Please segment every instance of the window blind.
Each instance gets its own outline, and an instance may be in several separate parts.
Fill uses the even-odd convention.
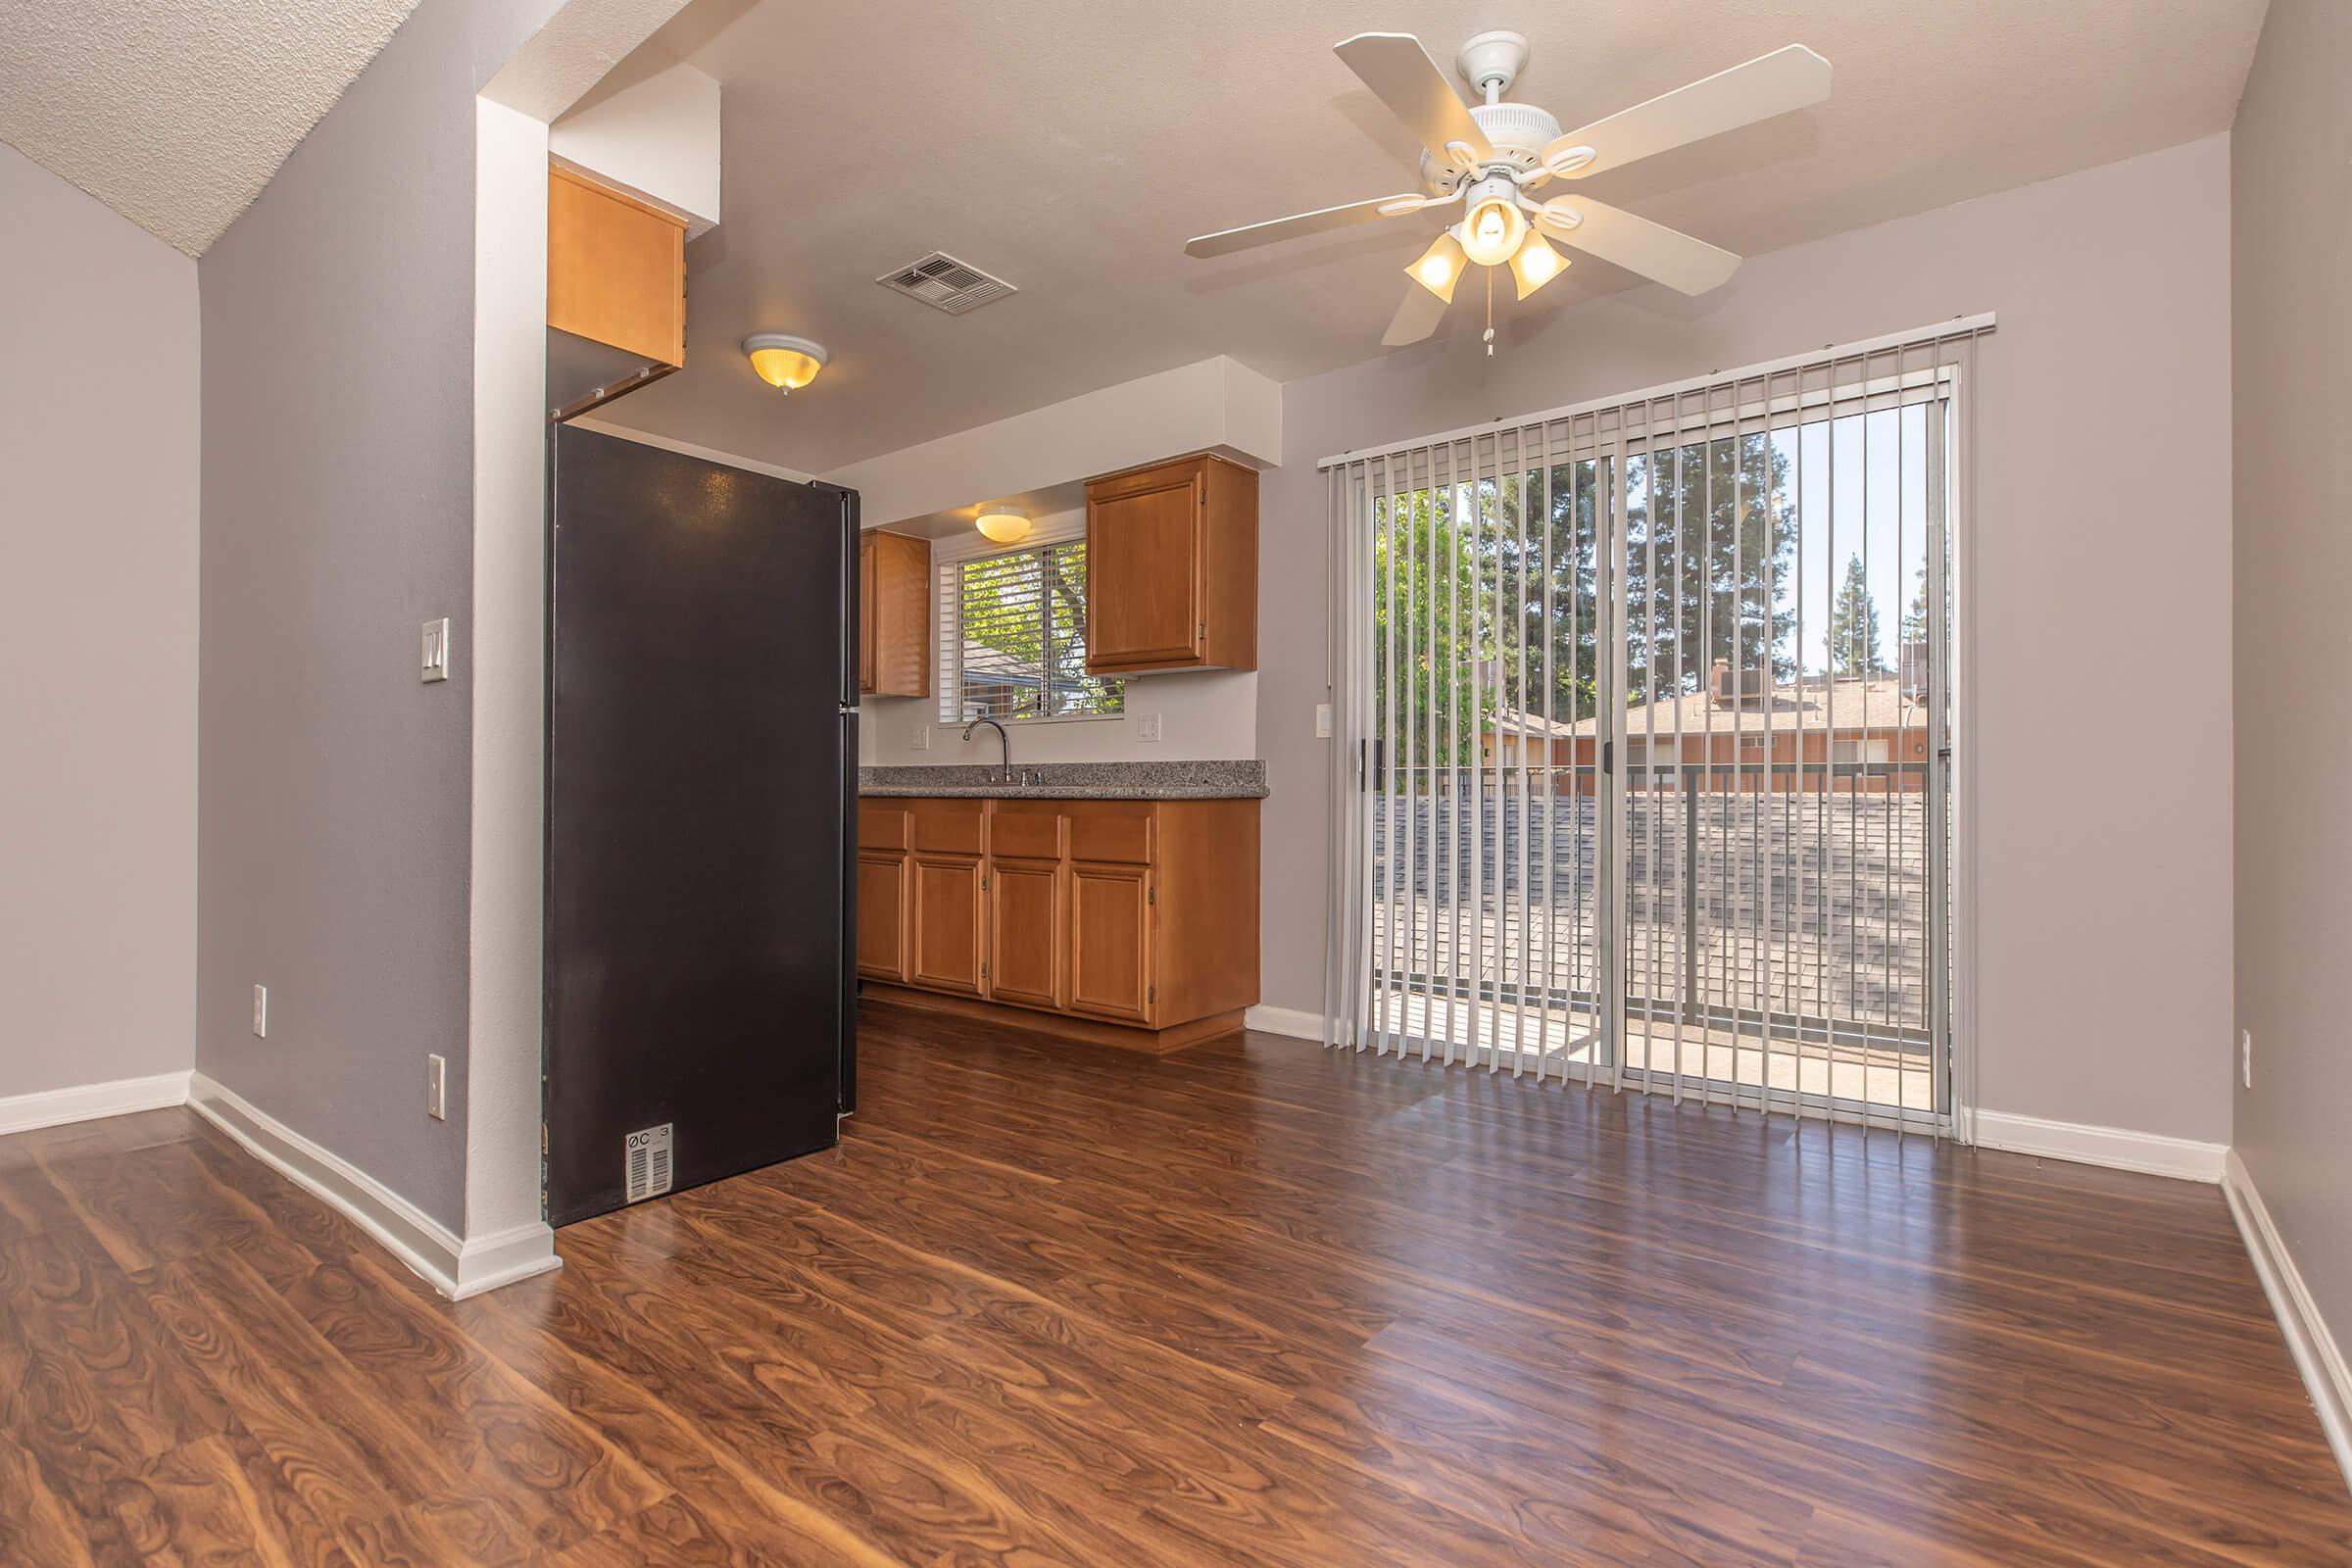
[[[1972,1094],[1955,1042],[1967,925],[1951,849],[1955,760],[1967,753],[1955,683],[1956,533],[1972,492],[1968,387],[1988,316],[1329,459],[1327,618],[1336,745],[1330,750],[1325,1039],[1332,1045],[1940,1134]]]
[[[960,562],[943,568],[942,599],[955,612],[942,618],[943,648],[942,721],[959,724],[982,718],[1008,720],[1116,714],[1123,710],[1122,683],[1086,674],[1087,548],[1083,538],[1033,549]]]

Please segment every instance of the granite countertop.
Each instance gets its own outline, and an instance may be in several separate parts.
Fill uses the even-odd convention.
[[[1262,760],[1085,763],[1044,763],[1013,767],[1009,780],[995,765],[963,764],[860,767],[859,795],[877,797],[971,797],[1020,799],[1256,799],[1268,795]]]

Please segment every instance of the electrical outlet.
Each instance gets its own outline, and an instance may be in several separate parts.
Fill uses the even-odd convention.
[[[926,752],[932,750],[931,733],[931,726],[927,724],[917,725],[912,742],[912,750]]]
[[[2241,1064],[2241,1080],[2243,1087],[2250,1090],[2252,1085],[2252,1054],[2253,1043],[2250,1029],[2241,1029],[2240,1049]]]
[[[253,1004],[252,1032],[257,1037],[267,1037],[267,987],[258,983],[253,986]]]
[[[1334,731],[1334,709],[1332,704],[1326,703],[1316,705],[1315,715],[1315,734],[1317,738],[1332,738]]]
[[[445,1119],[446,1110],[445,1096],[446,1065],[444,1056],[436,1054],[427,1055],[427,1112],[433,1119]]]
[[[1160,713],[1152,712],[1143,716],[1139,739],[1146,743],[1156,743],[1162,740],[1162,718]]]
[[[421,623],[420,648],[420,681],[428,683],[448,680],[449,676],[449,619],[445,616]]]

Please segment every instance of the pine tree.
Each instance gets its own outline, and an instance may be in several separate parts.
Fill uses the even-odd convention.
[[[1853,556],[1833,603],[1829,629],[1831,665],[1836,676],[1864,675],[1881,672],[1879,613],[1869,591],[1860,556]]]

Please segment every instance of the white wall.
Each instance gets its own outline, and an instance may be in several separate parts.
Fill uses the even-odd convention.
[[[9,589],[0,626],[0,1098],[188,1069],[191,1062],[195,958],[199,340],[197,264],[5,145],[0,149],[0,300],[7,300],[8,375],[0,378],[0,582]]]
[[[553,6],[553,0],[424,0],[201,261],[204,415],[197,1067],[259,1109],[351,1163],[454,1232],[464,1229],[468,1115],[473,643],[476,90]],[[452,620],[452,678],[419,683],[418,625],[445,614]],[[426,1054],[447,1059],[447,1119],[425,1114]],[[270,986],[270,1038],[250,1033],[250,986]],[[512,982],[536,991],[536,969]]]
[[[708,232],[719,222],[721,190],[720,90],[717,81],[690,67],[632,57],[547,131],[552,161],[617,186],[687,220],[689,240]]]
[[[1985,1109],[2227,1143],[2231,1115],[2223,1051],[2230,1021],[2230,149],[2226,135],[1749,260],[1731,285],[1694,301],[1649,286],[1546,316],[1509,311],[1495,358],[1463,336],[1286,386],[1283,466],[1262,480],[1260,752],[1270,766],[1262,865],[1265,1003],[1320,1012],[1326,747],[1312,732],[1323,673],[1324,492],[1318,457],[1991,311],[2000,324],[1983,350],[1974,405],[1979,451],[1971,607],[1976,636],[1979,1106]],[[2126,785],[2112,764],[2118,753],[2162,760]]]
[[[1253,465],[1274,461],[1282,447],[1279,385],[1227,358],[1219,357],[1130,381],[826,471],[819,477],[860,493],[862,525],[882,526],[1013,497],[1192,452],[1216,451]],[[629,417],[625,399],[607,410],[622,421]]]
[[[2233,130],[2232,229],[2235,241],[2235,516],[2230,582],[2235,601],[2236,1019],[2255,1035],[2253,1085],[2236,1090],[2233,1141],[2323,1316],[2343,1345],[2352,1334],[2352,1145],[2343,1128],[2352,1090],[2352,1036],[2342,985],[2352,942],[2352,812],[2345,804],[2352,752],[2352,641],[2344,614],[2352,553],[2352,7],[2335,0],[2274,0]]]

